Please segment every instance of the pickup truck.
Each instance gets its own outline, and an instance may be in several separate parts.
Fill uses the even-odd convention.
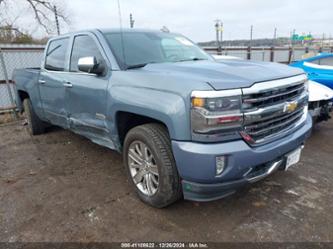
[[[273,63],[233,60],[217,61],[190,40],[180,34],[138,29],[98,29],[66,34],[48,40],[40,70],[36,68],[15,70],[13,75],[17,91],[17,104],[20,110],[26,114],[28,129],[32,135],[42,134],[48,125],[56,125],[84,136],[96,143],[122,153],[124,165],[131,184],[141,200],[154,207],[164,207],[182,198],[197,201],[211,201],[230,195],[241,187],[264,178],[277,170],[286,170],[299,161],[304,142],[311,132],[312,122],[307,110],[308,96],[307,77],[301,69]]]

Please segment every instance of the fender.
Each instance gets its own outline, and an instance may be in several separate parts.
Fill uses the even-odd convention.
[[[190,113],[185,111],[190,109],[189,105],[190,101],[188,95],[188,102],[182,96],[172,92],[160,91],[155,89],[138,87],[117,85],[117,86],[112,87],[112,91],[109,91],[109,95],[108,99],[113,101],[108,103],[107,112],[111,118],[112,127],[111,130],[113,135],[118,134],[115,125],[116,114],[120,111],[132,113],[144,116],[158,120],[167,126],[171,139],[184,140],[190,140],[191,136],[190,131]],[[188,105],[187,107],[186,101]]]

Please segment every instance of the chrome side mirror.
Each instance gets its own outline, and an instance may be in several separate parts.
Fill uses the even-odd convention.
[[[105,69],[105,67],[103,62],[98,62],[96,58],[97,57],[92,56],[90,57],[85,57],[79,58],[78,63],[78,68],[80,71],[90,73],[99,75],[104,73]]]

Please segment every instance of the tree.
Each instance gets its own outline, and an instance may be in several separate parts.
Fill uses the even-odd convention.
[[[69,24],[69,19],[65,12],[65,8],[64,3],[59,4],[59,1],[45,0],[20,0],[24,4],[19,5],[17,0],[0,0],[0,26],[9,25],[15,26],[12,24],[18,19],[22,17],[24,12],[29,15],[32,15],[33,18],[37,27],[42,27],[46,33],[50,34],[54,32],[56,28],[55,19],[55,5],[57,8],[57,13],[59,21],[63,24]],[[15,21],[13,21],[13,16],[15,17]],[[29,11],[23,11],[27,9]]]
[[[12,25],[8,25],[0,27],[0,43],[18,43],[25,44],[38,43],[38,41],[34,40],[30,34],[21,32],[21,31],[16,28],[11,26]]]

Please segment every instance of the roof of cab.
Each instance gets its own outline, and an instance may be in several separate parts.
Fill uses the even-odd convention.
[[[123,32],[130,33],[128,32],[134,33],[138,32],[155,33],[161,33],[164,31],[158,30],[148,29],[126,28],[121,29],[119,28],[104,28],[102,29],[97,29],[94,31],[99,31],[103,33],[116,33]]]
[[[78,33],[84,32],[99,33],[105,34],[106,33],[121,33],[119,32],[128,33],[164,33],[163,31],[159,30],[148,29],[128,28],[122,28],[124,29],[116,28],[105,28],[97,29],[98,28],[94,29],[79,30],[71,32],[56,36],[50,38],[49,41],[60,39],[74,35]],[[176,33],[170,32],[170,34],[178,35],[178,33]]]
[[[119,32],[128,33],[137,33],[141,32],[150,33],[162,33],[164,32],[160,30],[146,29],[142,29],[134,28],[136,29],[128,28],[122,28],[124,29],[116,28],[107,28],[97,29],[98,28],[94,29],[79,30],[67,33],[53,37],[50,39],[55,39],[63,37],[70,36],[77,33],[84,32],[90,32],[94,33],[98,32],[103,33],[121,33]],[[170,33],[172,33],[171,31]]]

